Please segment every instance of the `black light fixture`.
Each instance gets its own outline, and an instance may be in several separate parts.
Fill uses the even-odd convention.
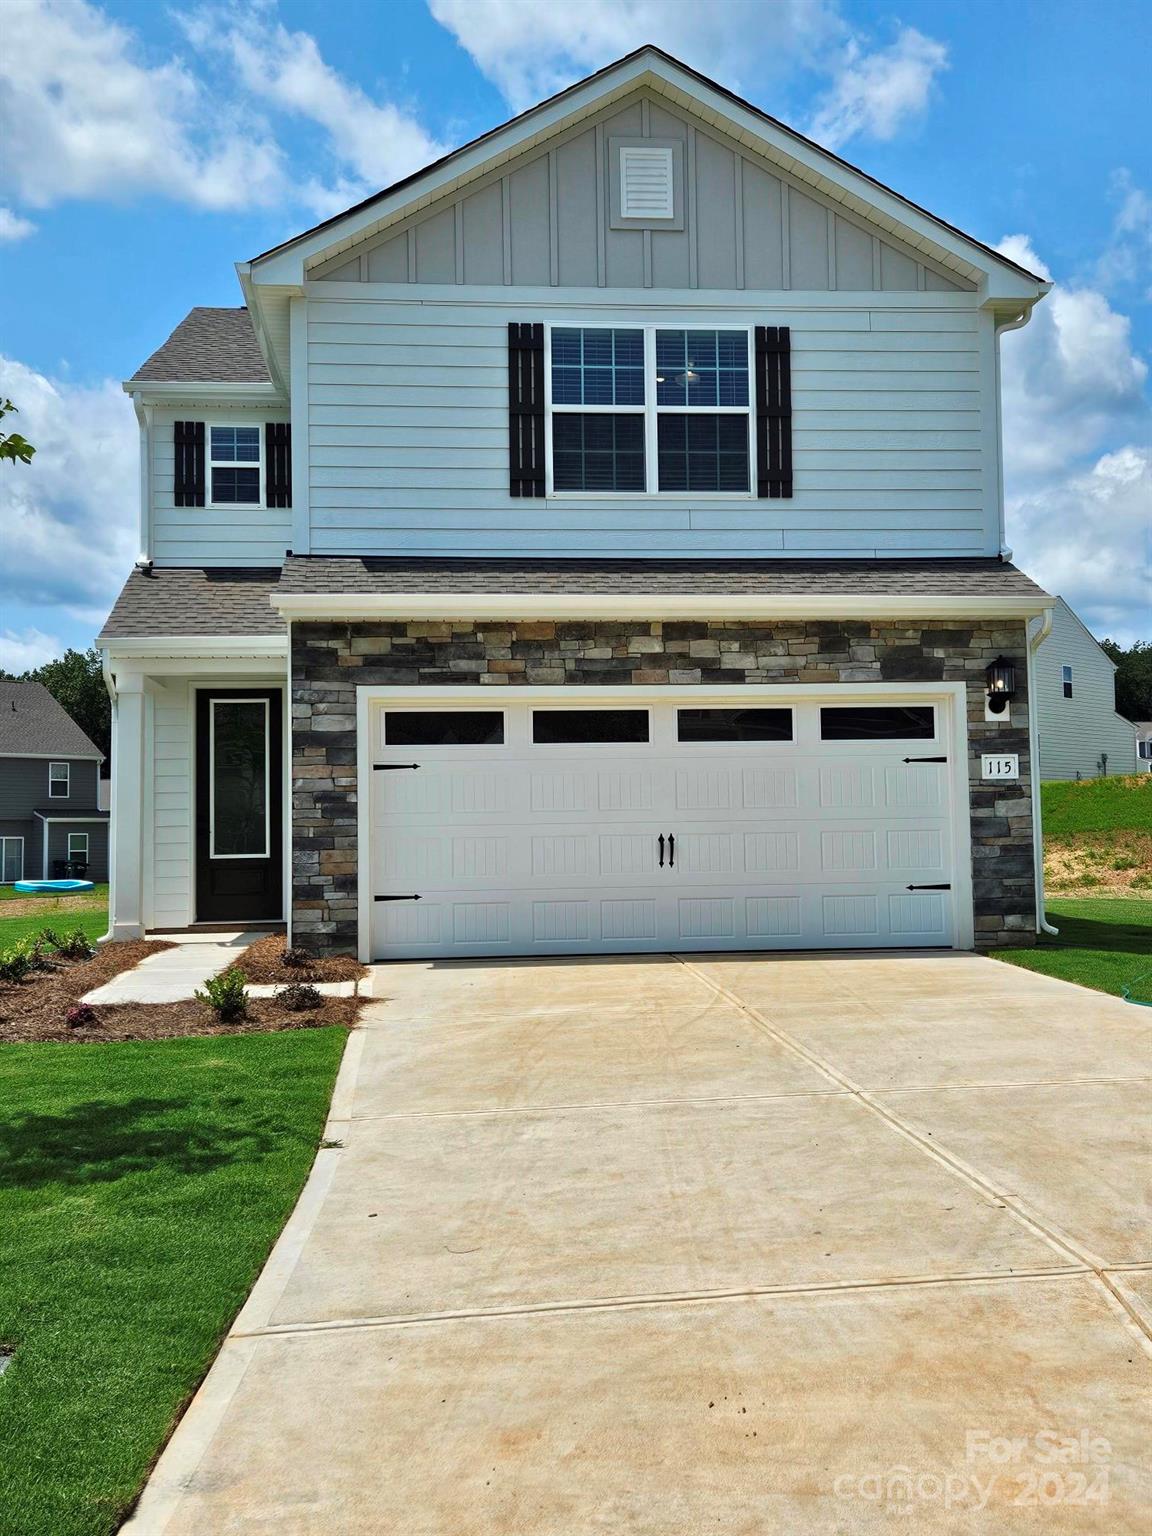
[[[1016,690],[1015,663],[1004,656],[1000,656],[986,668],[986,680],[988,707],[991,712],[996,714],[1005,713]]]

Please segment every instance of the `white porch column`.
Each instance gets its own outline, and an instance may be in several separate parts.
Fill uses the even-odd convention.
[[[146,683],[143,675],[118,675],[113,713],[112,783],[110,825],[110,915],[109,939],[138,939],[144,935],[144,838],[146,715]]]

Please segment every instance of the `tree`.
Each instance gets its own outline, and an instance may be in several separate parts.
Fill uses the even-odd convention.
[[[16,681],[41,683],[107,758],[110,753],[111,727],[111,706],[103,676],[101,652],[94,647],[85,652],[69,648],[62,657],[15,677]],[[14,674],[0,672],[0,676],[13,680]]]
[[[0,460],[8,460],[28,464],[36,450],[21,434],[0,432]],[[0,401],[0,421],[4,416],[18,412],[11,400],[5,398]]]
[[[1131,721],[1152,721],[1152,642],[1138,641],[1126,649],[1110,639],[1103,639],[1101,647],[1117,666],[1116,681],[1116,711]]]

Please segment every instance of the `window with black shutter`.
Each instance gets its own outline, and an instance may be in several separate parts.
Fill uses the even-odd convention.
[[[201,421],[175,421],[174,426],[174,501],[176,506],[183,507],[192,506],[201,507],[205,506],[205,423]]]
[[[509,469],[509,493],[513,498],[543,497],[545,493],[545,431],[544,324],[514,323],[508,325],[509,423],[510,462]]]
[[[291,443],[291,425],[287,423],[267,423],[265,429],[266,491],[266,502],[269,507],[290,507],[292,502]]]
[[[790,351],[790,329],[786,327],[757,326],[755,335],[756,357],[756,376],[757,496],[763,498],[791,498],[793,494]]]

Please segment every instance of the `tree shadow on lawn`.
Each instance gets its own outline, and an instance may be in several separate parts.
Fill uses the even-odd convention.
[[[60,1114],[27,1114],[8,1117],[0,1125],[0,1186],[29,1189],[51,1184],[80,1185],[106,1183],[158,1168],[186,1175],[206,1174],[232,1163],[258,1163],[283,1137],[251,1122],[250,1109],[239,1101],[214,1104],[216,1111],[234,1109],[239,1130],[205,1125],[187,1100],[140,1097],[121,1102],[94,1100],[81,1103]]]
[[[1131,953],[1146,957],[1152,968],[1152,926],[1137,924],[1076,917],[1057,912],[1052,914],[1053,924],[1059,928],[1059,938],[1052,938],[1042,935],[1038,947],[1050,950],[1076,949],[1102,952]]]

